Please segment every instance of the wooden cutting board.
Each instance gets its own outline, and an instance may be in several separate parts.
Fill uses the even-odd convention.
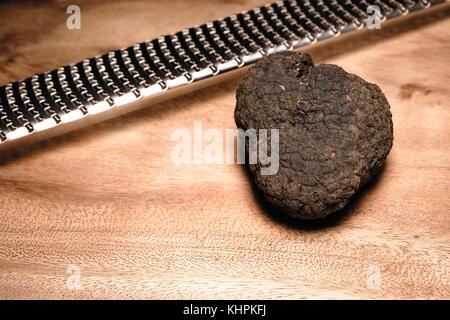
[[[339,298],[450,298],[450,8],[446,6],[438,12],[425,14],[387,26],[308,49],[317,62],[334,63],[382,87],[392,107],[395,141],[384,170],[340,215],[319,223],[305,223],[289,220],[266,205],[243,167],[239,165],[176,165],[171,160],[171,135],[176,128],[193,129],[194,121],[203,121],[203,128],[235,128],[233,117],[235,89],[239,78],[140,111],[26,148],[17,154],[1,154],[0,175],[0,298],[267,298],[272,299]],[[66,30],[66,8],[71,2],[61,1],[0,2],[0,84],[6,83],[65,64],[260,5],[266,1],[76,1],[81,8],[81,30]]]

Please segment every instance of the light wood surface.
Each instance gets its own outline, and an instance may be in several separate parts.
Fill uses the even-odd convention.
[[[344,212],[321,223],[303,223],[290,220],[268,207],[255,189],[245,169],[238,165],[176,165],[171,162],[172,133],[177,127],[192,130],[194,121],[202,121],[204,128],[235,128],[233,119],[234,97],[237,79],[27,148],[18,153],[1,155],[0,174],[0,298],[163,298],[266,298],[271,299],[338,298],[450,298],[450,12],[448,6],[436,14],[428,14],[309,49],[316,61],[334,63],[380,86],[392,105],[395,141],[384,170]],[[67,1],[7,1],[0,4],[0,80],[2,84],[62,65],[259,5],[265,1],[98,1],[77,1],[81,8],[83,29],[69,32],[65,26]],[[70,267],[80,268],[80,285],[79,289],[67,286]]]

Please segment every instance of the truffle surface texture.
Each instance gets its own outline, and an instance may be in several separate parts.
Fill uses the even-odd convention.
[[[340,66],[328,64],[314,65],[310,55],[299,52],[276,53],[264,58],[251,67],[239,84],[236,95],[236,104],[234,116],[237,126],[244,130],[279,129],[279,168],[275,174],[263,175],[260,169],[265,166],[259,160],[249,166],[257,187],[268,201],[276,208],[291,216],[304,219],[315,219],[322,218],[343,208],[361,187],[371,179],[382,166],[392,146],[393,140],[393,127],[390,106],[385,96],[378,86],[368,82],[356,75],[345,72]],[[246,156],[249,152],[247,140]],[[269,135],[268,148],[271,144]]]

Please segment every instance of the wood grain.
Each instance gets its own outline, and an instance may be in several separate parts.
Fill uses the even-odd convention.
[[[262,298],[275,299],[338,298],[382,298],[435,299],[450,298],[450,27],[450,12],[448,6],[438,13],[426,14],[356,36],[308,48],[317,62],[334,63],[381,86],[392,106],[395,141],[384,170],[348,208],[335,217],[319,223],[305,223],[289,220],[268,206],[254,188],[245,169],[238,165],[175,165],[170,161],[171,134],[177,127],[192,130],[194,121],[202,121],[204,128],[233,128],[234,95],[237,79],[27,148],[18,153],[1,155],[0,176],[0,299],[33,298],[130,298],[134,299],[173,298]],[[82,11],[82,30],[70,31],[65,28],[67,1],[8,1],[0,3],[0,80],[2,84],[113,49],[259,5],[265,1],[98,1],[78,1]],[[81,270],[81,288],[67,287],[68,269],[72,264]],[[380,269],[380,287],[372,286],[374,273]]]

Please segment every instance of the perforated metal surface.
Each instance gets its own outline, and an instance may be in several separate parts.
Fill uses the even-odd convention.
[[[0,145],[79,120],[92,115],[110,111],[143,98],[151,97],[184,85],[214,77],[250,64],[266,55],[276,52],[296,49],[306,45],[364,27],[367,22],[367,6],[376,5],[380,8],[383,18],[390,19],[446,1],[380,0],[341,0],[297,1],[289,0],[271,4],[165,36],[124,49],[111,52],[20,81],[14,82],[0,88]]]

